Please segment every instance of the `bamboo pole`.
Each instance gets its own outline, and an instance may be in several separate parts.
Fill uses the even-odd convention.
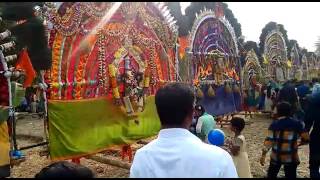
[[[89,159],[105,164],[106,164],[118,167],[125,169],[128,169],[129,170],[131,166],[131,163],[124,162],[122,161],[116,160],[109,158],[107,157],[109,156],[102,157],[95,155],[90,155],[92,156],[88,156],[85,158]]]

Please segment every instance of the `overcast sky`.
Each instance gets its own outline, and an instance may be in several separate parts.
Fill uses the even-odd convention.
[[[268,22],[273,21],[284,25],[284,27],[287,31],[288,38],[297,40],[301,48],[302,47],[306,47],[310,51],[315,51],[315,43],[320,35],[320,2],[227,2],[228,6],[232,11],[234,15],[238,20],[241,25],[242,33],[245,37],[246,41],[250,40],[254,41],[259,42],[259,37],[261,33],[262,29]],[[184,13],[185,8],[189,6],[190,2],[181,2],[182,12]]]

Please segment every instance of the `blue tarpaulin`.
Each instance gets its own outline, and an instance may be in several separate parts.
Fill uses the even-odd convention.
[[[238,111],[240,111],[241,105],[241,98],[240,94],[232,91],[231,93],[226,93],[225,90],[224,86],[221,86],[215,89],[215,96],[213,97],[209,97],[207,92],[209,88],[207,87],[201,87],[202,92],[204,93],[204,97],[197,102],[205,107],[206,112],[212,115],[216,115],[216,116],[230,113]]]

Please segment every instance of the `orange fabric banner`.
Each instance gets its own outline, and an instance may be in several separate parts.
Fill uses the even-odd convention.
[[[183,58],[185,54],[185,50],[189,45],[188,39],[185,35],[184,37],[179,37],[179,43],[180,47],[179,50],[179,54],[180,58]]]
[[[19,58],[16,65],[16,69],[24,71],[26,77],[23,85],[25,88],[31,86],[32,83],[34,78],[36,77],[36,73],[31,63],[28,53],[26,49],[23,49],[19,55]]]

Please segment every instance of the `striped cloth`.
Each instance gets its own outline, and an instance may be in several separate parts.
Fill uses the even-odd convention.
[[[299,164],[300,162],[298,154],[298,140],[301,139],[301,144],[309,143],[309,134],[305,131],[303,127],[303,122],[295,120],[291,118],[281,118],[274,121],[270,126],[268,130],[268,134],[264,142],[264,147],[263,152],[266,153],[272,148],[271,158],[271,162],[283,164],[287,164],[294,163]]]

